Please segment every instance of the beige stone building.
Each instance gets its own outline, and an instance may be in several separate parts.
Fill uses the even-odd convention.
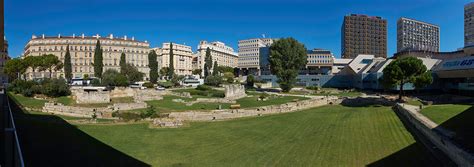
[[[174,58],[173,58],[175,74],[180,75],[191,75],[193,69],[192,65],[192,61],[194,56],[191,46],[173,43],[173,52]],[[162,54],[158,54],[159,70],[163,67],[169,67],[170,63],[170,43],[163,43],[161,50]],[[160,48],[154,48],[156,49],[154,50],[158,49]]]
[[[146,41],[138,41],[133,38],[125,36],[121,38],[112,36],[112,34],[106,37],[101,37],[100,35],[96,35],[89,37],[83,34],[79,36],[74,35],[70,36],[47,36],[43,35],[38,37],[34,35],[32,37],[25,47],[23,57],[34,56],[40,56],[46,54],[55,54],[60,60],[64,62],[64,58],[66,51],[66,47],[69,46],[71,58],[73,78],[82,78],[86,73],[90,77],[94,77],[94,70],[93,66],[94,58],[94,51],[98,39],[103,50],[103,57],[104,71],[108,69],[115,69],[120,70],[119,64],[121,54],[126,53],[126,62],[138,68],[138,70],[144,73],[146,77],[143,79],[147,80],[149,77],[148,58],[148,54],[150,50],[150,44]],[[26,73],[28,79],[46,77],[44,76],[49,76],[49,72],[32,72],[30,68]],[[52,77],[64,77],[64,68],[59,71],[53,71]]]
[[[205,59],[207,47],[208,49],[209,47],[212,58],[213,64],[217,61],[218,66],[225,66],[234,68],[238,66],[238,53],[236,53],[232,47],[226,45],[222,42],[217,41],[215,42],[208,43],[207,41],[200,41],[200,44],[198,45],[197,54],[197,61],[196,68],[200,69],[204,69]]]

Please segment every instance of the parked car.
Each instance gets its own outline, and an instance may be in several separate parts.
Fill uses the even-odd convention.
[[[145,89],[147,88],[143,86],[144,82],[136,82],[134,83],[129,85],[131,89],[132,88]]]
[[[163,87],[158,86],[156,87],[155,88],[155,89],[161,91],[165,90],[165,88]]]

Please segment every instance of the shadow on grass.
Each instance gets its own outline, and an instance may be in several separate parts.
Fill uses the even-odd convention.
[[[465,150],[471,153],[472,155],[474,152],[474,107],[471,107],[449,119],[439,125],[435,130],[440,127],[455,132],[455,134],[451,139],[459,145]]]
[[[416,128],[407,121],[397,112],[395,112],[405,127],[412,135],[416,141],[416,142],[390,155],[372,163],[366,166],[370,167],[389,166],[397,167],[402,166],[428,166],[432,167],[453,166],[457,165],[449,159],[444,153],[437,148],[428,140],[421,134],[420,134]]]
[[[10,103],[14,112],[16,124],[26,166],[135,166],[151,166],[119,151],[83,132],[73,125],[70,124],[58,116],[50,115],[45,115],[29,114],[25,112],[15,103],[11,99]]]

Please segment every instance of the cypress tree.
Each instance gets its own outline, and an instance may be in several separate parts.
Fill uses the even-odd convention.
[[[170,43],[169,61],[170,61],[169,64],[169,69],[168,78],[171,79],[173,77],[174,73],[174,60],[173,49],[173,45],[174,44]]]
[[[204,69],[204,78],[207,78],[207,76],[211,75],[212,63],[212,56],[210,52],[210,48],[208,47],[206,50],[205,60]]]
[[[218,74],[218,65],[217,61],[215,61],[213,66],[214,68],[212,74],[213,76],[217,76]]]
[[[126,60],[126,55],[123,51],[120,58],[119,66],[120,64],[120,69],[121,73],[122,73],[126,72],[123,70],[125,70]]]
[[[64,59],[64,67],[65,77],[68,82],[70,82],[73,76],[72,75],[72,70],[71,57],[69,49],[69,45],[67,45],[66,51]]]
[[[94,73],[95,77],[100,78],[102,78],[103,66],[103,55],[102,57],[103,51],[101,47],[100,42],[101,41],[97,40],[96,47],[94,53],[94,65],[93,63],[94,69]]]
[[[148,61],[149,61],[148,65],[150,70],[149,74],[150,78],[150,81],[153,83],[157,83],[158,75],[158,68],[157,55],[155,51],[153,49],[148,55]]]

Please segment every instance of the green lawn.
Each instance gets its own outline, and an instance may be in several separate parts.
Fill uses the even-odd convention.
[[[196,103],[190,106],[186,106],[185,103],[175,102],[171,101],[174,99],[181,99],[185,101],[191,101],[196,99],[196,96],[191,99],[174,96],[164,96],[163,100],[159,100],[147,101],[148,105],[153,105],[158,111],[162,113],[173,112],[185,111],[190,110],[211,110],[218,109],[219,105],[221,105],[222,109],[229,109],[231,104],[221,103]],[[282,104],[290,102],[295,99],[300,100],[308,99],[309,98],[301,97],[289,96],[273,97],[266,101],[257,101],[259,93],[255,93],[253,97],[245,97],[237,100],[237,103],[241,105],[241,108],[247,108],[264,106],[278,104]]]
[[[13,98],[15,102],[19,103],[23,106],[25,107],[37,109],[41,109],[47,101],[48,100],[36,99],[35,99],[31,97],[26,97],[22,95],[18,94],[14,94],[10,92],[8,92],[9,96]]]
[[[381,166],[407,163],[413,165],[419,165],[420,157],[425,153],[415,142],[389,107],[369,107],[351,108],[339,106],[327,106],[302,112],[286,114],[257,118],[249,118],[224,122],[204,123],[192,123],[188,128],[170,129],[149,129],[146,124],[104,126],[88,125],[78,125],[79,129],[99,140],[131,156],[154,166],[363,166],[373,163]],[[413,154],[412,158],[401,161],[397,158],[405,156],[404,148],[411,148],[408,152]]]
[[[422,114],[429,118],[436,123],[441,124],[450,119],[470,108],[472,105],[452,104],[447,104],[443,105],[432,105],[427,107],[422,110]]]
[[[410,100],[406,101],[406,104],[417,106],[423,105],[421,102],[421,101],[413,99],[408,99]]]

